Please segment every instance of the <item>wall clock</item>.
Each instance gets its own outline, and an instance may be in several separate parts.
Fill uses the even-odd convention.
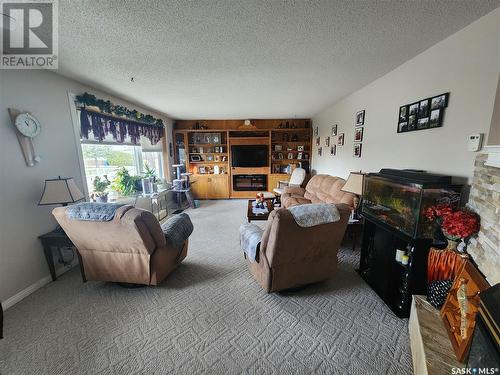
[[[15,117],[15,125],[17,129],[23,136],[33,138],[40,134],[41,129],[41,125],[39,121],[34,117],[28,113],[21,113]]]
[[[41,128],[40,122],[32,115],[26,112],[22,112],[12,108],[8,109],[10,115],[11,121],[15,128],[15,131],[27,165],[32,167],[41,160],[40,157],[35,155],[33,143],[33,138],[40,134]]]

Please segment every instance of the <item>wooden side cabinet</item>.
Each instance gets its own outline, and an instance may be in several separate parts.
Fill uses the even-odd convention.
[[[277,188],[280,181],[289,181],[291,175],[287,174],[269,174],[268,177],[268,191],[272,192],[274,188]]]
[[[229,175],[226,174],[222,175],[215,175],[195,175],[191,177],[192,185],[191,190],[195,199],[229,199]]]

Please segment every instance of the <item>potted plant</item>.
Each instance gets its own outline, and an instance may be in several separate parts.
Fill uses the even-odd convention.
[[[108,179],[106,174],[104,175],[102,179],[98,176],[95,177],[93,181],[94,192],[93,193],[93,197],[97,202],[106,203],[108,200],[108,188],[111,183]]]
[[[139,176],[131,176],[128,170],[124,166],[117,171],[116,176],[113,180],[111,187],[121,195],[124,196],[128,196],[134,194],[138,189],[136,184],[142,178]]]

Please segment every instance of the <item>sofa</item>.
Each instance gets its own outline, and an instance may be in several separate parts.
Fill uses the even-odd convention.
[[[290,211],[284,208],[273,210],[270,214],[261,238],[261,242],[257,249],[256,261],[252,261],[245,255],[248,267],[253,276],[263,289],[268,293],[290,289],[333,278],[337,269],[337,253],[346,230],[351,211],[351,207],[345,204],[336,204],[340,217],[339,221],[308,227],[303,227],[298,225]]]
[[[53,210],[53,214],[58,222],[77,249],[80,259],[83,264],[84,280],[104,281],[148,285],[158,285],[176,268],[187,255],[188,243],[187,239],[182,243],[172,242],[162,228],[153,213],[127,205],[117,208],[112,219],[108,221],[94,221],[76,220],[69,218],[66,211],[69,207],[58,207]],[[187,219],[192,231],[192,224],[187,215]]]
[[[316,203],[323,203],[344,204],[348,206],[352,209],[356,207],[358,198],[354,194],[341,191],[346,182],[344,179],[324,174],[319,174],[312,177],[307,184],[305,188],[294,186],[289,186],[284,188],[284,192],[281,198],[282,207],[286,208],[301,204]]]

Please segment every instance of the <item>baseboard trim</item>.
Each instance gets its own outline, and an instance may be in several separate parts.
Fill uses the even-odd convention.
[[[24,299],[39,289],[53,281],[51,275],[47,275],[14,295],[2,302],[2,306],[4,311],[8,309]],[[66,267],[56,270],[56,275],[58,277],[68,271],[74,267],[74,265],[70,268],[66,268]]]

